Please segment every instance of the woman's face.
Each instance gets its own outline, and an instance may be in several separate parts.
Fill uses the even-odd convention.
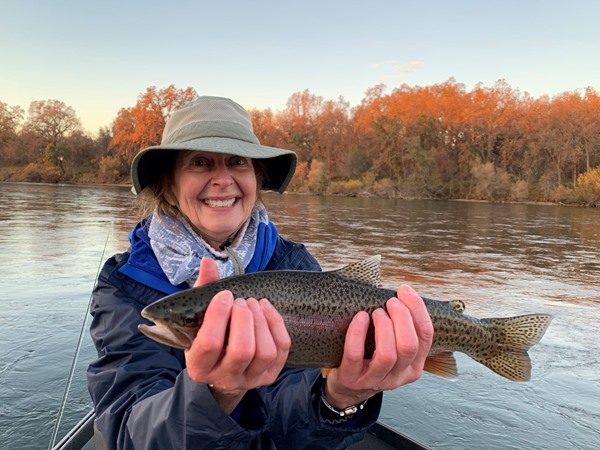
[[[209,244],[216,248],[224,241],[233,235],[249,219],[258,197],[257,179],[251,159],[239,156],[201,151],[180,151],[175,166],[173,192],[181,210]]]

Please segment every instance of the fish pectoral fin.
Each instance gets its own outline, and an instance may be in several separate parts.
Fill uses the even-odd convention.
[[[326,379],[328,376],[330,372],[334,370],[334,368],[321,368],[321,373],[322,377]]]
[[[452,352],[445,352],[427,356],[424,366],[424,371],[444,378],[454,378],[458,376],[456,361]]]

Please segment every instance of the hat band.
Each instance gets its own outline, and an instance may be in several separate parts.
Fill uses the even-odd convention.
[[[219,137],[245,141],[254,144],[260,145],[256,136],[246,127],[238,123],[226,121],[196,121],[179,128],[172,133],[165,137],[161,143],[161,146],[185,142],[199,138],[212,137]]]

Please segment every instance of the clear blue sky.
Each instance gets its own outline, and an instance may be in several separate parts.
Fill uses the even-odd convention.
[[[120,0],[0,0],[0,101],[27,110],[32,100],[58,99],[73,107],[85,128],[94,135],[100,126],[110,125],[120,108],[134,105],[139,94],[151,85],[160,88],[173,84],[178,88],[193,87],[199,94],[228,96],[247,107],[284,109],[289,96],[304,89],[330,100],[342,96],[353,106],[359,104],[368,88],[384,82],[390,91],[401,84],[424,86],[444,82],[452,76],[469,90],[479,81],[488,86],[503,78],[513,88],[536,97],[591,87],[600,92],[600,0],[411,1],[405,0],[284,1]]]

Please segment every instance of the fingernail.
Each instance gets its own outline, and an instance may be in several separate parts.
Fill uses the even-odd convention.
[[[246,300],[245,300],[241,298],[237,298],[236,300],[235,298],[234,304],[235,306],[248,307]]]
[[[275,309],[273,305],[265,298],[261,299],[260,298],[259,303],[260,305],[263,310],[273,310]]]
[[[230,306],[233,304],[233,296],[231,292],[229,291],[222,291],[218,293],[215,296],[222,304]]]
[[[383,308],[379,308],[374,311],[373,310],[372,316],[381,315],[383,316],[381,317],[389,315],[388,314]],[[364,321],[364,318],[363,319]]]
[[[416,291],[411,287],[408,285],[402,285],[400,288],[403,292],[407,294],[411,294],[418,295]]]
[[[257,312],[261,310],[261,308],[257,300],[253,298],[250,298],[246,300],[246,303],[250,310],[254,311],[252,312]]]

